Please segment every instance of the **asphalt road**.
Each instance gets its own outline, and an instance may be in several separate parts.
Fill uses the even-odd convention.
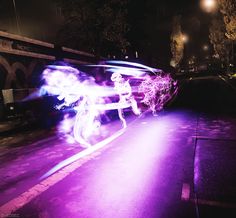
[[[13,217],[55,217],[108,218],[112,217],[121,218],[145,218],[212,217],[236,217],[236,171],[235,167],[236,145],[236,94],[230,85],[219,77],[205,79],[185,81],[181,87],[179,95],[171,105],[156,117],[147,115],[135,120],[131,119],[128,129],[118,137],[99,150],[68,165],[54,174],[42,179],[42,176],[59,163],[64,160],[83,151],[76,143],[68,144],[65,138],[58,135],[53,131],[30,131],[0,139],[0,218],[9,215]],[[104,127],[104,132],[110,133],[111,128],[113,133],[120,128],[120,122],[113,122]]]

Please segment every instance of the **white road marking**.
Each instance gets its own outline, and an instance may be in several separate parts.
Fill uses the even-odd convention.
[[[101,149],[102,148],[109,143],[117,138],[124,133],[124,130],[122,129],[111,136],[93,146],[93,148],[90,148],[83,151],[82,155],[77,156],[77,160],[73,155],[73,162],[72,160],[69,164],[68,162],[55,171],[53,175],[50,174],[51,176],[45,179],[39,183],[17,197],[9,201],[0,207],[0,217],[8,217],[15,211],[19,209],[41,194],[54,185],[65,178],[66,177],[71,173],[77,169],[82,165],[88,161],[96,157],[101,154],[100,148]],[[60,171],[56,172],[58,169]]]

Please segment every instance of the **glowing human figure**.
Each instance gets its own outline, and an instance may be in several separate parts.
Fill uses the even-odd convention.
[[[158,115],[157,114],[157,111],[160,111],[163,107],[165,103],[171,96],[171,88],[176,86],[169,74],[159,74],[152,78],[148,75],[146,76],[144,80],[139,87],[139,92],[143,93],[145,98],[141,101],[150,108],[154,116]]]
[[[75,121],[73,128],[73,134],[76,141],[79,142],[82,147],[90,147],[89,138],[94,132],[99,127],[100,123],[96,118],[99,113],[95,106],[99,96],[94,95],[90,92],[88,90],[95,86],[93,79],[91,77],[87,77],[83,82],[80,81],[81,73],[77,69],[67,66],[49,66],[43,73],[43,78],[45,81],[45,85],[41,89],[43,90],[42,93],[46,92],[57,96],[57,99],[64,102],[56,106],[56,109],[60,110],[65,107],[69,107],[73,108],[76,112],[76,116]]]
[[[141,101],[150,108],[154,116],[156,116],[156,97],[157,91],[154,83],[152,79],[149,75],[146,75],[144,80],[139,87],[139,92],[140,92],[144,94],[144,99]]]
[[[94,131],[100,127],[100,123],[96,118],[97,114],[98,116],[98,112],[94,106],[94,102],[91,101],[88,96],[84,96],[82,100],[77,108],[75,108],[77,112],[73,129],[73,134],[76,141],[80,143],[82,147],[90,147],[91,145],[89,142],[89,138],[94,132]]]
[[[69,66],[62,66],[52,65],[47,67],[44,71],[42,76],[45,82],[40,91],[40,95],[50,94],[56,96],[61,104],[55,107],[59,110],[66,108],[70,108],[76,111],[76,116],[73,129],[72,128],[73,122],[66,122],[62,129],[68,133],[72,131],[74,138],[84,147],[91,147],[92,135],[100,133],[99,128],[101,124],[99,120],[101,115],[105,114],[106,110],[118,110],[119,117],[122,122],[124,128],[127,126],[122,109],[131,107],[133,111],[137,116],[141,113],[134,98],[129,80],[125,80],[121,75],[133,76],[134,78],[138,77],[142,79],[144,75],[146,75],[147,70],[152,72],[156,69],[149,68],[139,64],[124,62],[119,62],[116,64],[125,64],[129,66],[123,67],[111,62],[110,65],[100,65],[103,67],[107,67],[109,72],[112,72],[111,80],[114,82],[114,88],[109,86],[96,84],[94,78],[93,78],[74,68]],[[177,86],[175,84],[169,75],[161,74],[154,79],[149,78],[141,85],[144,95],[144,103],[149,104],[152,110],[155,111],[157,106],[157,110],[161,109],[168,98],[172,96],[171,91]],[[119,101],[114,103],[108,99],[116,94],[119,94]],[[65,119],[69,119],[69,115],[64,117]]]
[[[122,105],[126,105],[128,102],[128,105],[130,105],[134,114],[139,115],[141,114],[140,110],[138,108],[137,103],[132,94],[132,90],[128,80],[126,82],[124,79],[121,75],[120,73],[116,72],[112,74],[111,79],[114,83],[114,88],[119,96],[119,104]],[[118,109],[118,113],[119,117],[122,122],[123,128],[125,128],[127,127],[126,120],[125,120],[122,107],[119,107]]]
[[[78,75],[79,77],[80,73],[77,69],[67,66],[48,66],[50,67],[43,71],[43,79],[44,79],[46,83],[45,85],[41,87],[41,89],[51,94],[56,95],[58,100],[63,101],[63,103],[55,107],[60,110],[61,109],[65,106],[68,107],[72,104],[78,101],[82,95],[81,90],[82,87],[80,82],[78,79]]]
[[[154,84],[156,88],[157,98],[157,109],[158,111],[162,110],[165,103],[171,96],[171,90],[173,83],[173,81],[169,74],[164,75],[160,75],[155,78],[154,80]]]
[[[101,124],[97,117],[100,113],[96,106],[98,100],[97,96],[90,94],[86,94],[86,91],[83,91],[83,98],[78,107],[74,108],[77,112],[74,127],[73,129],[74,137],[77,141],[81,143],[83,147],[90,147],[91,145],[89,142],[89,137],[93,135],[96,130],[98,130]],[[90,85],[94,85],[93,83],[94,81],[90,78],[90,79],[85,81],[82,83],[85,89],[86,88],[87,89]]]

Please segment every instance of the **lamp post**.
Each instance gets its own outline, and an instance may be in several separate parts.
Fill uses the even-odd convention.
[[[21,34],[19,22],[17,13],[15,0],[11,0],[13,1],[14,10],[16,21],[16,23],[18,34]]]
[[[187,35],[188,34],[182,33],[181,38],[184,48],[184,52],[183,50],[184,54],[185,58],[186,56],[187,66],[185,66],[189,68],[189,64],[187,60],[188,56],[188,49],[187,44],[189,41],[189,36]]]

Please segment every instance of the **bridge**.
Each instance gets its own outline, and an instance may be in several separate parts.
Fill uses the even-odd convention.
[[[38,86],[40,74],[45,65],[52,63],[56,61],[63,61],[75,65],[87,64],[96,63],[96,59],[95,55],[86,52],[80,51],[62,46],[58,46],[54,44],[41,41],[1,31],[0,32],[0,89],[11,89],[34,88]]]
[[[73,49],[34,39],[1,31],[0,32],[0,119],[4,119],[8,113],[7,111],[12,110],[13,114],[15,109],[14,102],[21,100],[31,93],[36,88],[40,86],[41,80],[41,74],[46,65],[54,63],[56,61],[62,61],[77,67],[84,64],[93,64],[97,62],[97,59],[94,54],[89,53]]]

